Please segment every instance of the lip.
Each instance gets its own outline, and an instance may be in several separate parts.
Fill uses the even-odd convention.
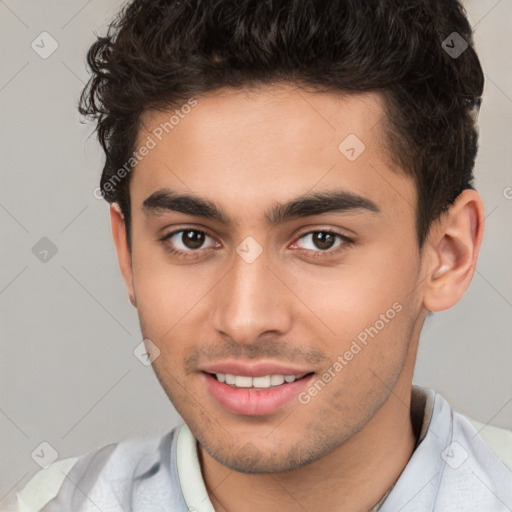
[[[201,375],[209,392],[222,407],[227,411],[236,415],[259,416],[272,414],[298,397],[299,393],[305,389],[309,384],[314,376],[313,373],[291,383],[285,383],[281,385],[264,389],[234,388],[224,383],[219,382],[215,376],[202,371]],[[286,369],[285,373],[281,370],[277,372],[273,371],[265,373],[261,368],[257,368],[259,373],[251,376],[259,376],[273,374],[293,375],[307,372],[297,372],[294,370],[287,373],[290,369]],[[212,373],[231,373],[218,370]],[[236,375],[249,375],[246,373],[233,373]],[[227,368],[222,366],[224,370]]]
[[[198,369],[204,372],[212,374],[215,373],[225,373],[240,376],[260,377],[270,375],[302,375],[314,371],[310,368],[287,366],[278,363],[270,362],[244,363],[237,361],[227,361],[223,362],[204,366]]]

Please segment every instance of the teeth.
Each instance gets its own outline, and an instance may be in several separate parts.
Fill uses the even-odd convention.
[[[283,384],[285,380],[285,377],[282,375],[274,375],[270,377],[270,385],[274,386]]]
[[[215,373],[216,377],[219,382],[225,382],[226,384],[240,388],[252,388],[265,389],[267,388],[281,385],[285,383],[290,383],[304,376],[306,374],[298,375],[270,375],[257,377],[243,376],[236,376],[231,374]]]
[[[252,379],[251,377],[243,376],[235,376],[234,378],[235,382],[234,383],[236,387],[242,387],[247,388],[252,386]]]

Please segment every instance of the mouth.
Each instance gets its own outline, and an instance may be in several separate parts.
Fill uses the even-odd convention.
[[[259,390],[272,388],[297,381],[313,373],[313,372],[294,375],[290,375],[278,374],[255,377],[240,375],[235,375],[227,373],[216,373],[210,374],[219,382],[234,388],[239,388]]]
[[[226,412],[237,415],[254,416],[268,415],[277,412],[286,405],[298,399],[298,394],[307,387],[314,376],[314,372],[291,374],[271,374],[255,376],[230,374],[232,373],[209,372],[203,371],[201,373],[208,392],[222,408]]]

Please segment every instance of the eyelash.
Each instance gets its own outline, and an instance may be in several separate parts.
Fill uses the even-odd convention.
[[[207,249],[202,249],[186,251],[177,250],[168,243],[168,240],[178,233],[190,231],[203,234],[212,238],[214,238],[205,231],[193,228],[182,228],[165,235],[159,239],[166,251],[183,259],[194,259],[200,257],[201,253]],[[337,255],[345,250],[353,244],[353,240],[338,232],[328,229],[322,230],[315,230],[302,233],[297,239],[298,240],[308,235],[319,233],[330,234],[341,239],[342,243],[335,249],[313,251],[314,253],[311,257],[315,259]],[[302,251],[310,252],[312,250],[302,249]]]

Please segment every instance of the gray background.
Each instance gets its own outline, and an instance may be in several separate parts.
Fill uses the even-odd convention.
[[[2,463],[0,467],[0,499],[26,483],[39,467],[30,455],[45,440],[63,459],[131,436],[163,434],[180,421],[151,370],[134,357],[133,350],[141,341],[136,313],[126,295],[111,238],[107,203],[92,196],[99,179],[103,157],[90,125],[81,124],[76,108],[79,92],[86,81],[85,54],[94,39],[93,30],[102,34],[121,1],[77,0],[63,2],[0,0],[0,27],[2,55],[0,82],[2,187],[0,193],[2,264],[0,268],[1,360],[0,435],[2,443]],[[476,0],[466,3],[486,77],[486,89],[480,118],[481,140],[476,172],[477,186],[485,201],[487,220],[485,240],[473,284],[461,302],[451,310],[434,315],[424,329],[414,382],[440,390],[457,409],[485,423],[512,428],[512,345],[509,340],[512,324],[512,275],[510,268],[512,249],[512,146],[509,135],[512,124],[512,71],[510,67],[512,0]],[[47,59],[41,58],[30,45],[45,30],[58,42],[58,49]],[[58,252],[43,263],[31,251],[42,237],[50,238]]]

